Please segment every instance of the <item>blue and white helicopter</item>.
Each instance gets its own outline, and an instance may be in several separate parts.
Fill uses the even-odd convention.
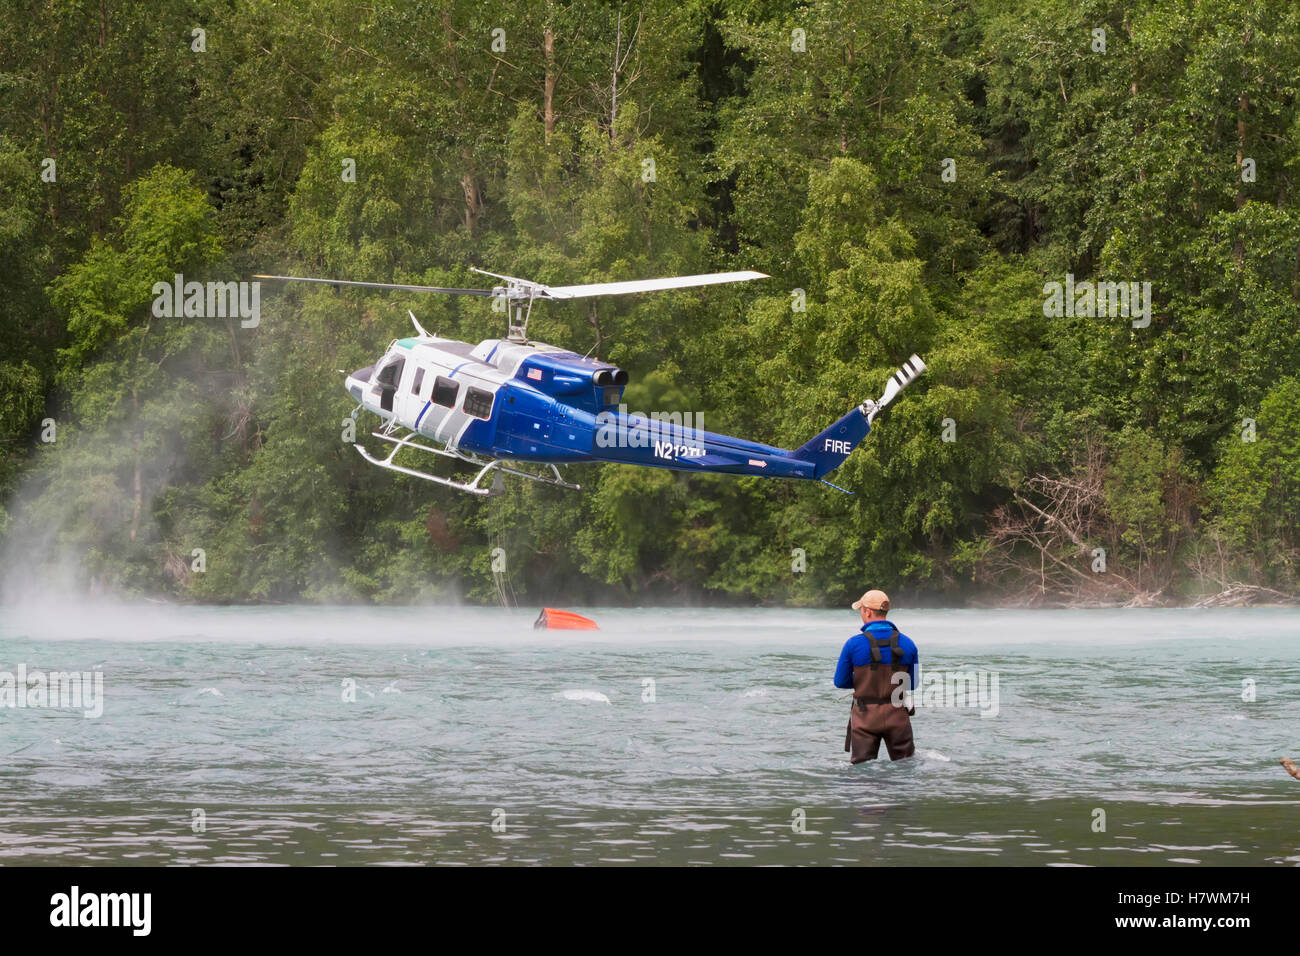
[[[788,450],[678,424],[673,415],[664,420],[627,413],[621,402],[629,374],[614,365],[526,338],[527,322],[534,302],[653,291],[768,278],[760,272],[745,271],[567,286],[553,286],[473,269],[505,283],[492,289],[467,289],[259,274],[255,278],[368,288],[494,297],[508,315],[508,337],[470,344],[429,334],[410,312],[417,336],[393,340],[379,362],[346,375],[346,389],[358,403],[353,418],[363,409],[381,417],[385,423],[371,434],[395,447],[378,459],[358,443],[355,448],[371,464],[483,497],[503,491],[502,473],[575,490],[581,486],[564,480],[559,465],[584,462],[609,462],[680,470],[791,479],[825,480],[867,435],[874,417],[927,368],[915,354],[892,375],[880,400],[866,400],[797,449]],[[460,481],[396,464],[393,458],[405,448],[458,459],[479,469],[471,480]],[[540,474],[525,465],[544,465]]]

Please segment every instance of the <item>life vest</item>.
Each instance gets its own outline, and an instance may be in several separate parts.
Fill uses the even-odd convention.
[[[888,622],[891,629],[888,636],[878,637],[867,631],[863,631],[870,643],[870,663],[854,667],[854,707],[864,708],[872,704],[890,704],[894,701],[892,696],[900,685],[894,682],[893,675],[899,672],[908,672],[910,666],[902,663],[903,653],[898,642],[899,630],[892,622]],[[884,665],[881,649],[888,646],[890,650],[890,664]]]

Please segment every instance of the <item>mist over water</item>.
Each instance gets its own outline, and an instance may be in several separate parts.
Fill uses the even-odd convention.
[[[892,618],[918,644],[925,672],[996,672],[997,713],[982,717],[979,706],[917,708],[917,759],[850,766],[842,748],[849,701],[830,681],[842,642],[856,630],[856,614],[846,611],[637,609],[588,611],[602,626],[596,632],[534,632],[533,613],[474,608],[223,608],[38,603],[0,607],[0,670],[103,671],[105,712],[98,720],[59,708],[0,708],[0,862],[505,863],[552,862],[1019,864],[1300,864],[1300,787],[1276,762],[1300,752],[1300,613],[1295,610],[896,611]],[[1242,700],[1246,680],[1254,680],[1254,702]]]

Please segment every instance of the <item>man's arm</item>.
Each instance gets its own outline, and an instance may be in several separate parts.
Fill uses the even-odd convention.
[[[837,666],[834,679],[835,687],[843,689],[853,689],[853,667],[850,648],[851,638],[844,646],[841,652]]]

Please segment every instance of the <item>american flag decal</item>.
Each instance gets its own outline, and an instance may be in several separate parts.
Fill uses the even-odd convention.
[[[538,368],[530,368],[527,373],[527,378],[534,380],[542,380],[542,370]]]

